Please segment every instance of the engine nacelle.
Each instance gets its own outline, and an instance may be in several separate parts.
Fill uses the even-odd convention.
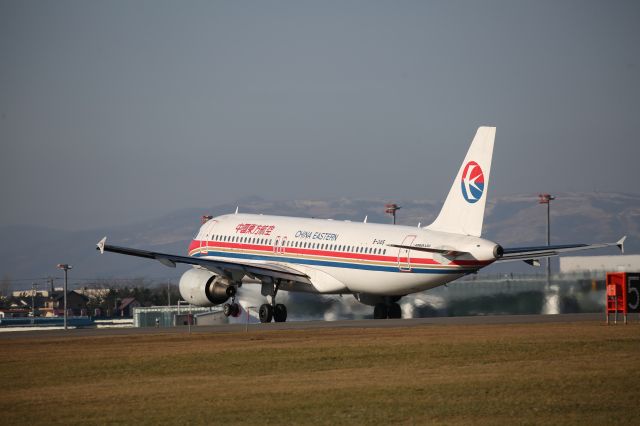
[[[210,306],[222,304],[230,298],[228,293],[229,283],[223,278],[207,270],[203,269],[194,268],[185,272],[180,278],[179,287],[180,293],[183,299],[191,304],[199,306]]]

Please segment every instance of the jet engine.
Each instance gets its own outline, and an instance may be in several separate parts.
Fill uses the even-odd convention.
[[[222,304],[228,300],[235,288],[231,287],[226,279],[217,275],[212,272],[205,269],[194,268],[185,272],[180,278],[179,287],[180,293],[183,299],[191,304],[199,306],[210,306]]]

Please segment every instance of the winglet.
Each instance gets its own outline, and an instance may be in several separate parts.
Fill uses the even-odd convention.
[[[237,206],[234,214],[238,214],[239,208],[239,206]]]
[[[365,216],[363,223],[367,223],[368,218],[368,214],[367,216]]]
[[[105,236],[104,238],[100,240],[97,244],[98,249],[99,249],[101,254],[105,253],[104,252],[104,248],[106,241],[107,237]]]
[[[624,243],[626,239],[626,235],[625,234],[616,244],[619,249],[620,249],[622,254],[624,254]]]

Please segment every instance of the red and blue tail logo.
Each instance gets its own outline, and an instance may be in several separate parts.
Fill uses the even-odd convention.
[[[484,174],[479,164],[474,161],[470,161],[466,165],[463,170],[461,184],[462,195],[468,203],[475,203],[482,197],[484,190]]]

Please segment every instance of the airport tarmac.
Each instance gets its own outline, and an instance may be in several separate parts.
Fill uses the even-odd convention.
[[[605,325],[605,315],[601,313],[588,313],[586,314],[529,315],[501,315],[454,317],[438,317],[407,319],[320,321],[297,321],[263,324],[258,323],[244,324],[232,324],[197,326],[191,326],[191,333],[230,333],[243,332],[247,330],[254,331],[320,329],[343,328],[376,328],[413,327],[429,325],[481,325],[494,324],[498,325],[519,324],[579,322],[588,321],[601,321]],[[7,340],[29,336],[38,336],[55,337],[70,336],[74,337],[126,335],[188,333],[189,327],[183,327],[157,328],[152,327],[140,328],[109,328],[105,329],[89,328],[68,329],[30,330],[0,333],[0,340]],[[638,319],[629,319],[633,322]]]

